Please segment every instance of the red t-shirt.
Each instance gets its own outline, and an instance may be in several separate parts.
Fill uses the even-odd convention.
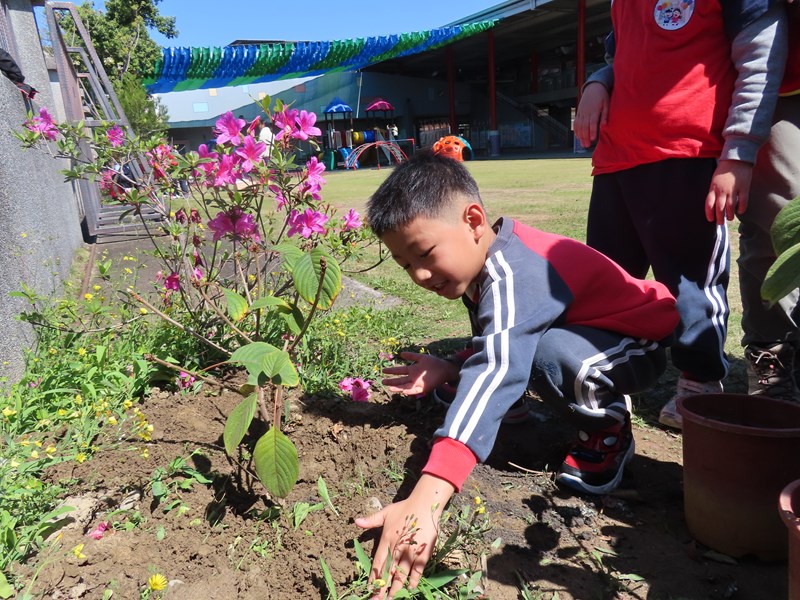
[[[607,125],[601,129],[599,141],[593,156],[594,174],[609,173],[670,158],[719,157],[723,146],[722,135],[735,83],[736,71],[731,58],[731,43],[724,29],[720,0],[618,0],[612,3],[612,17],[616,41],[614,64],[614,89],[611,97]]]

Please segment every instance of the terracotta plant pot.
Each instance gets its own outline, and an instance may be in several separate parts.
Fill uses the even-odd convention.
[[[710,394],[686,397],[678,400],[678,409],[683,418],[684,502],[686,523],[691,534],[699,542],[717,551],[733,557],[753,555],[765,561],[782,560],[787,557],[787,538],[785,529],[775,508],[782,489],[800,475],[800,404],[741,394]]]
[[[789,587],[788,600],[800,600],[800,480],[796,480],[784,488],[780,496],[779,510],[781,518],[788,530],[788,557]]]

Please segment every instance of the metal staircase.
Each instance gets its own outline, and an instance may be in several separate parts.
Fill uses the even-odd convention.
[[[541,107],[531,103],[524,103],[497,90],[496,95],[497,99],[502,101],[529,116],[535,125],[537,125],[549,133],[552,141],[552,145],[559,146],[570,147],[571,143],[571,130],[561,122],[549,115],[548,111]]]
[[[85,127],[90,129],[113,122],[129,134],[133,134],[128,120],[74,4],[67,2],[46,2],[45,10],[61,92],[67,120],[72,123],[84,122]],[[133,213],[131,205],[103,203],[99,183],[82,179],[75,182],[75,189],[88,235],[92,237],[103,235],[123,235],[133,237],[145,235],[148,224],[160,220],[161,216],[154,210],[145,206],[141,208],[141,215]],[[63,19],[70,19],[83,46],[67,46],[60,23]],[[142,156],[128,163],[135,177],[141,179],[150,167]],[[80,149],[87,160],[94,160],[93,152],[87,143],[82,143]]]

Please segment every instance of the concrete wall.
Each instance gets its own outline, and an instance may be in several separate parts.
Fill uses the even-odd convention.
[[[0,203],[0,332],[0,376],[15,380],[24,372],[23,349],[33,344],[34,336],[30,326],[15,319],[28,305],[19,298],[8,297],[8,292],[18,290],[23,282],[41,294],[61,294],[61,283],[69,273],[75,251],[82,243],[79,213],[71,185],[64,182],[59,170],[66,165],[38,150],[23,150],[11,131],[19,130],[27,112],[24,100],[16,85],[0,75]],[[29,0],[8,0],[10,22],[17,48],[16,59],[28,83],[40,91],[34,102],[35,111],[40,106],[52,107],[54,102],[47,69]]]

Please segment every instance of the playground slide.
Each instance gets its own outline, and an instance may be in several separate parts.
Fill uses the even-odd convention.
[[[352,161],[348,161],[348,157],[352,154],[352,148],[344,147],[340,147],[339,151],[345,164],[345,168],[351,168],[358,169],[359,167],[357,160]]]

